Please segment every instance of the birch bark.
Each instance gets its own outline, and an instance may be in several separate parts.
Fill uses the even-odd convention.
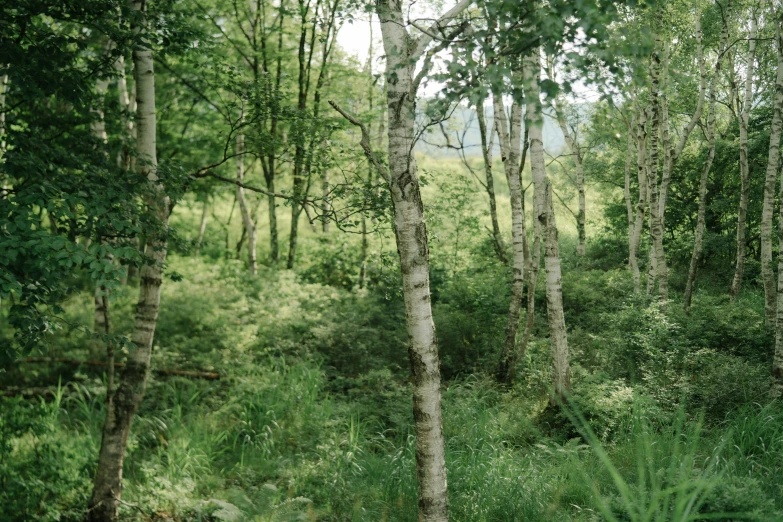
[[[132,339],[135,348],[129,353],[127,361],[118,380],[118,386],[107,399],[107,409],[93,491],[87,518],[92,522],[117,521],[119,516],[118,511],[122,487],[122,472],[127,440],[133,418],[146,388],[153,339],[158,315],[162,277],[162,267],[165,262],[167,249],[166,232],[160,235],[150,235],[147,245],[147,254],[154,262],[142,267],[139,299],[137,304]],[[156,127],[153,58],[149,43],[143,40],[133,51],[138,108],[137,117],[137,151],[139,156],[138,167],[139,174],[148,180],[150,190],[144,200],[149,212],[166,227],[169,215],[169,199],[165,194],[156,174]],[[130,7],[145,15],[144,0],[131,0]]]
[[[414,68],[432,40],[431,33],[437,32],[470,4],[470,0],[462,0],[435,22],[428,32],[414,38],[407,32],[401,0],[377,0],[376,7],[381,23],[383,44],[386,56],[386,77],[388,117],[388,182],[393,204],[394,228],[402,275],[413,389],[413,408],[416,436],[416,468],[418,483],[418,517],[420,522],[443,522],[448,520],[448,511],[444,439],[441,408],[440,373],[436,333],[432,316],[429,277],[429,255],[427,233],[415,159],[413,155],[416,94],[420,81],[427,72],[430,55],[425,58],[422,70],[417,75]]]
[[[535,188],[535,214],[541,228],[544,241],[547,307],[547,313],[550,330],[550,343],[552,355],[553,377],[553,393],[549,402],[554,405],[570,390],[570,372],[568,354],[568,346],[562,299],[561,270],[557,229],[552,201],[552,188],[545,169],[542,111],[538,81],[541,67],[540,60],[540,49],[536,48],[524,60],[524,79],[525,97],[527,101],[526,114],[529,130],[531,167]]]
[[[650,142],[650,162],[649,179],[650,215],[651,219],[650,232],[654,258],[655,275],[658,282],[658,294],[661,306],[665,308],[668,297],[668,273],[663,242],[663,225],[662,210],[660,204],[660,193],[658,183],[658,138],[660,130],[660,123],[661,111],[659,95],[660,91],[660,38],[656,35],[656,45],[651,57],[650,68],[651,89],[650,87],[651,109]]]
[[[770,134],[770,139],[765,180],[760,231],[761,241],[761,261],[762,277],[765,293],[765,308],[766,316],[770,324],[776,324],[776,315],[780,318],[780,313],[776,309],[780,310],[780,301],[777,296],[772,256],[772,237],[774,202],[775,188],[780,159],[780,148],[781,132],[783,128],[783,50],[780,45],[780,37],[781,28],[779,20],[776,26],[776,38],[778,43],[777,54],[777,66],[773,112]],[[781,333],[780,328],[781,324],[777,322],[778,328],[778,338]],[[781,344],[776,342],[776,346]]]
[[[779,215],[778,231],[779,249],[778,272],[778,291],[776,297],[776,337],[775,350],[773,358],[771,395],[776,398],[783,396],[783,256],[783,221],[783,207],[780,208]],[[771,135],[770,142],[770,164],[772,161],[773,145],[775,149],[775,157],[777,162],[783,110],[783,11],[775,14],[776,21],[777,67],[777,75],[775,87],[775,99],[772,134],[777,134],[775,140]],[[779,195],[783,196],[783,184]]]
[[[480,136],[486,183],[486,189],[489,200],[490,217],[491,219],[494,249],[499,260],[504,264],[508,261],[505,249],[505,245],[501,234],[497,212],[496,194],[494,187],[494,178],[492,170],[493,142],[490,135],[489,141],[483,102],[483,98],[476,104],[476,110]]]
[[[753,79],[755,63],[757,24],[756,17],[752,15],[748,49],[748,58],[746,68],[745,86],[743,102],[739,118],[739,142],[740,148],[739,152],[740,164],[741,189],[739,202],[736,241],[736,258],[735,271],[730,292],[732,300],[736,299],[741,290],[746,256],[745,234],[749,193],[749,181],[750,171],[748,157],[748,134],[749,116],[753,99]]]
[[[498,381],[509,384],[513,382],[517,351],[516,342],[520,319],[520,312],[523,300],[525,259],[524,244],[526,235],[524,209],[522,201],[522,190],[519,172],[519,160],[521,149],[522,107],[518,101],[513,101],[510,113],[510,122],[506,115],[502,99],[502,92],[493,92],[493,101],[495,126],[501,151],[501,156],[508,185],[512,220],[512,274],[511,295],[504,344],[496,371]]]
[[[638,261],[638,250],[641,243],[642,232],[644,227],[645,216],[647,207],[647,189],[648,183],[646,171],[646,127],[647,123],[646,112],[643,110],[638,110],[638,115],[636,129],[637,155],[637,173],[639,189],[639,199],[636,206],[636,212],[629,252],[629,264],[633,277],[635,294],[640,292],[640,271]]]

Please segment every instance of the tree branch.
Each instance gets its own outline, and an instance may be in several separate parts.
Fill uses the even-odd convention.
[[[353,125],[360,128],[362,137],[361,136],[360,145],[364,151],[365,155],[378,173],[382,177],[388,182],[390,181],[389,173],[377,157],[372,149],[371,145],[369,132],[364,124],[341,108],[336,102],[329,100],[328,103],[349,122]]]

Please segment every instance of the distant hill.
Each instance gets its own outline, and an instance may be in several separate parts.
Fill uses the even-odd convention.
[[[450,136],[453,145],[459,144],[454,137],[454,131],[463,129],[467,125],[467,131],[464,138],[464,143],[466,147],[466,157],[481,157],[479,128],[474,109],[461,105],[455,111],[451,119],[444,126],[452,132]],[[434,126],[430,131],[425,134],[417,144],[416,150],[436,158],[458,158],[458,154],[455,150],[437,145],[446,143],[439,128]],[[565,145],[564,137],[554,118],[545,114],[543,131],[544,145],[546,151],[552,154],[558,154]],[[492,128],[493,118],[491,107],[485,107],[488,128]],[[499,148],[495,137],[495,155],[499,155]]]

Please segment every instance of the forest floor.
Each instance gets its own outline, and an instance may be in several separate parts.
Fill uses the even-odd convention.
[[[696,520],[702,518],[783,520],[783,409],[766,399],[773,338],[763,319],[763,299],[752,287],[733,305],[722,287],[706,285],[696,296],[691,317],[683,313],[676,294],[666,313],[643,297],[635,297],[620,255],[623,238],[594,238],[585,260],[565,256],[563,286],[572,365],[573,403],[561,412],[546,408],[550,369],[543,284],[538,284],[536,328],[513,387],[501,388],[490,378],[502,337],[508,298],[508,267],[488,260],[492,251],[484,243],[466,246],[467,253],[434,258],[433,307],[440,342],[450,507],[453,521]],[[417,510],[413,436],[403,308],[393,256],[375,255],[366,289],[355,285],[356,245],[307,239],[302,256],[308,259],[296,272],[263,267],[257,276],[250,276],[241,261],[222,259],[218,235],[200,259],[173,252],[167,270],[152,367],[218,373],[219,380],[153,374],[129,441],[124,478],[122,520],[222,520],[415,521]],[[104,414],[104,367],[27,361],[7,364],[2,386],[53,391],[47,398],[1,397],[0,444],[0,520],[82,520],[89,495]],[[91,325],[93,300],[88,281],[65,304],[62,325],[39,355],[84,360],[94,359],[96,348],[78,325]],[[111,316],[115,333],[128,334],[137,290],[131,286],[113,294]],[[0,324],[0,339],[12,335]]]

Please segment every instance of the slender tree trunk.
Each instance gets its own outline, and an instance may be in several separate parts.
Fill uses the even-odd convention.
[[[322,233],[328,233],[330,229],[330,221],[327,217],[331,211],[330,187],[329,170],[328,168],[323,168],[322,171],[322,213],[324,217],[322,220]]]
[[[154,262],[143,267],[138,301],[132,338],[135,348],[130,352],[125,366],[119,377],[118,386],[107,399],[107,409],[93,491],[88,513],[88,520],[92,522],[117,521],[119,516],[118,511],[122,487],[122,472],[127,440],[132,420],[145,391],[149,369],[152,344],[158,315],[162,277],[162,267],[165,262],[167,245],[165,231],[162,235],[152,234],[148,240],[148,254]],[[169,201],[158,181],[156,173],[156,135],[153,57],[148,42],[142,42],[133,52],[137,90],[138,113],[137,118],[139,174],[148,180],[151,190],[144,200],[150,213],[166,227],[169,215]],[[143,1],[131,1],[132,8],[143,13],[144,5]]]
[[[764,190],[761,225],[761,261],[762,277],[765,293],[765,309],[767,318],[770,324],[775,324],[776,318],[776,297],[775,278],[772,256],[772,237],[774,202],[774,196],[780,157],[780,141],[783,128],[783,49],[778,48],[774,103],[773,108],[773,114],[770,132],[770,140]],[[776,28],[776,35],[781,29],[779,24]]]
[[[484,101],[483,96],[476,105],[476,110],[479,128],[486,181],[486,189],[489,199],[490,216],[492,225],[493,241],[494,248],[499,260],[504,264],[508,262],[504,243],[500,229],[497,213],[497,209],[496,196],[494,186],[494,178],[492,170],[492,152],[493,144],[490,134],[488,141],[488,136],[485,113],[483,103]]]
[[[640,271],[638,261],[638,250],[641,243],[642,232],[644,228],[645,216],[647,205],[647,190],[648,184],[646,170],[646,158],[647,154],[646,149],[646,114],[644,110],[639,110],[636,128],[637,156],[637,173],[639,189],[639,198],[636,207],[636,214],[630,242],[629,255],[629,263],[634,283],[634,291],[637,295],[640,291]]]
[[[684,296],[684,310],[686,314],[690,313],[693,290],[697,270],[702,254],[705,223],[708,177],[715,154],[715,135],[717,100],[717,85],[722,64],[722,57],[728,36],[728,27],[724,21],[719,52],[719,57],[716,63],[713,77],[711,81],[709,95],[709,116],[706,134],[709,150],[707,159],[702,170],[699,188],[699,200],[696,231],[695,230],[694,247],[689,268]]]
[[[105,96],[108,89],[109,82],[108,78],[101,78],[96,81],[95,94],[96,92],[96,105],[91,110],[95,118],[91,123],[91,130],[94,137],[104,146],[108,143],[108,139],[105,124],[104,112]],[[103,333],[105,330],[105,319],[109,313],[106,307],[108,304],[108,300],[104,301],[102,289],[97,284],[94,293],[94,333]],[[100,358],[104,348],[103,344],[100,340],[93,338],[90,344],[90,358],[95,359]],[[106,53],[111,52],[112,45],[110,41],[106,46]]]
[[[134,126],[132,118],[129,116],[136,111],[135,95],[133,102],[128,94],[124,57],[120,56],[115,60],[114,65],[115,71],[117,75],[117,88],[121,113],[122,133],[122,147],[118,153],[117,160],[117,165],[125,170],[130,170],[134,167],[131,162],[130,143],[134,133]]]
[[[658,183],[658,138],[660,131],[660,122],[661,110],[659,97],[660,87],[660,39],[656,35],[656,45],[651,57],[650,70],[651,87],[650,91],[651,105],[650,150],[649,192],[650,198],[650,212],[651,220],[650,233],[654,256],[655,275],[658,282],[658,294],[661,306],[665,307],[668,300],[668,273],[663,242],[663,221],[659,198],[660,194]]]
[[[386,60],[386,84],[387,90],[389,187],[393,206],[395,238],[399,255],[406,312],[413,391],[413,409],[416,437],[416,468],[418,483],[418,517],[420,522],[448,522],[448,501],[440,384],[441,383],[436,331],[432,316],[429,277],[429,255],[427,233],[416,163],[413,153],[415,138],[416,93],[420,80],[427,71],[429,62],[425,62],[422,71],[414,78],[416,64],[430,41],[426,33],[414,39],[407,31],[401,2],[397,0],[378,0],[376,7],[380,20]],[[470,5],[468,0],[462,0],[440,19],[447,21]]]
[[[205,198],[203,205],[198,237],[196,242],[195,251],[195,257],[199,257],[201,247],[205,233],[207,222],[209,207],[209,200]]]
[[[367,272],[368,240],[367,217],[363,211],[361,217],[361,254],[359,280],[358,284],[359,288],[364,288]],[[373,74],[374,46],[372,24],[370,24],[370,40],[367,59],[368,85],[368,108],[371,115],[373,114],[374,104],[374,90],[375,84]],[[372,163],[368,160],[368,171],[367,176],[368,187],[373,184],[375,177],[374,171]],[[372,124],[368,125],[368,133],[371,138],[372,135]]]
[[[581,152],[576,141],[576,135],[571,133],[568,128],[561,99],[554,107],[557,121],[564,136],[565,141],[574,159],[576,175],[576,186],[578,194],[578,211],[576,216],[578,237],[577,254],[581,256],[585,256],[586,248],[586,210],[583,163]]]
[[[244,188],[237,186],[237,196],[243,221],[243,225],[248,243],[248,269],[253,275],[257,275],[256,244],[256,226],[251,216],[249,207],[245,197]],[[237,181],[243,184],[244,178],[244,160],[242,154],[244,151],[244,135],[240,134],[236,136],[236,153],[241,155],[236,156],[237,162]]]
[[[779,244],[778,275],[778,290],[776,298],[776,337],[775,350],[773,358],[771,395],[775,398],[780,398],[783,393],[783,206],[781,206],[779,214],[778,233]],[[775,88],[775,99],[772,134],[777,134],[777,139],[770,138],[770,164],[772,160],[772,149],[778,150],[781,127],[781,114],[783,110],[783,13],[779,12],[775,14],[776,29],[777,73]],[[783,196],[783,184],[779,196]],[[775,156],[777,162],[778,155],[776,151]]]
[[[502,92],[494,92],[493,97],[495,127],[501,150],[501,156],[508,185],[512,219],[512,272],[511,295],[505,335],[505,340],[496,371],[497,381],[509,384],[513,383],[517,352],[516,344],[523,298],[525,258],[524,251],[525,233],[525,219],[522,198],[522,190],[519,173],[519,162],[521,142],[522,106],[516,101],[512,102],[510,120],[508,121],[502,99]]]
[[[550,343],[552,355],[553,377],[553,392],[550,402],[554,406],[570,389],[570,374],[567,337],[562,297],[561,270],[557,229],[552,200],[552,188],[546,172],[545,165],[543,141],[543,120],[538,79],[540,72],[540,49],[536,48],[524,60],[524,84],[527,103],[526,118],[529,127],[531,167],[535,188],[536,218],[539,222],[544,241],[546,281],[547,313],[550,330]]]
[[[0,75],[0,164],[4,163],[4,158],[6,150],[6,110],[5,112],[6,104],[5,99],[8,91],[9,79],[8,74]],[[1,189],[5,189],[4,185]],[[3,191],[3,196],[6,194]]]
[[[674,166],[682,153],[690,135],[701,118],[704,107],[707,88],[707,70],[702,41],[703,35],[700,20],[697,15],[695,22],[697,51],[697,57],[700,73],[699,91],[696,110],[687,124],[680,133],[680,138],[676,147],[672,150],[669,136],[668,119],[668,100],[663,96],[662,104],[664,120],[664,128],[663,139],[665,152],[659,202],[662,228],[665,221],[665,214],[669,185]],[[667,47],[664,72],[668,77],[668,67],[669,55]]]
[[[738,212],[736,243],[737,252],[734,276],[732,282],[730,293],[732,300],[736,299],[741,290],[744,273],[744,268],[746,256],[746,225],[749,191],[749,180],[750,170],[748,158],[748,134],[749,116],[753,100],[753,80],[755,60],[757,25],[756,17],[751,15],[751,27],[749,37],[748,58],[746,68],[744,99],[739,117],[739,146],[741,188]]]
[[[527,251],[526,255],[527,263],[527,269],[526,273],[527,283],[527,298],[526,321],[524,330],[519,349],[519,358],[524,357],[535,322],[535,292],[540,265],[540,224],[538,219],[533,219],[533,245],[532,252]],[[533,209],[537,208],[534,190],[534,196]]]

